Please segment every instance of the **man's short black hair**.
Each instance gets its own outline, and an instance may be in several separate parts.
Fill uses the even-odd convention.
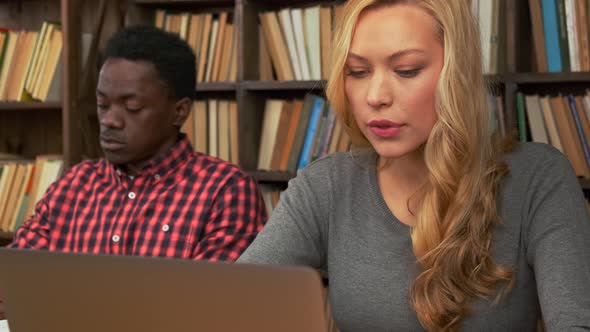
[[[152,26],[130,26],[119,31],[111,37],[107,43],[104,58],[120,58],[135,61],[141,60],[153,63],[161,79],[167,84],[176,98],[180,99],[186,97],[193,99],[196,82],[196,70],[195,55],[188,44],[175,34],[167,32]]]

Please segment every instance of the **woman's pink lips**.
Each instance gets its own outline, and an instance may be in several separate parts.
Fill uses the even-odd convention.
[[[383,138],[391,138],[397,135],[403,126],[404,125],[387,120],[373,120],[368,123],[369,130],[376,136]]]

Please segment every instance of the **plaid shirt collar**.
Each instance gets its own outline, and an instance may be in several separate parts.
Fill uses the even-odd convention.
[[[176,143],[169,148],[163,153],[149,160],[140,172],[133,177],[149,177],[158,175],[159,178],[166,176],[174,170],[180,165],[187,161],[193,152],[193,147],[185,133],[179,133]],[[118,166],[113,164],[105,159],[107,174],[111,175],[116,178],[120,178],[120,176],[127,176],[125,170]]]

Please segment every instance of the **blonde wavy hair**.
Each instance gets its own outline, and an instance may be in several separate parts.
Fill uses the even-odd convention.
[[[438,118],[424,146],[424,158],[428,173],[425,186],[419,191],[420,204],[416,215],[417,221],[412,230],[413,251],[422,270],[413,282],[410,292],[410,301],[422,326],[431,331],[458,330],[461,320],[470,312],[470,300],[475,298],[498,299],[510,289],[513,281],[512,270],[493,262],[491,255],[491,246],[494,227],[500,223],[496,195],[501,178],[508,173],[508,167],[501,161],[502,145],[498,138],[491,136],[489,131],[490,113],[486,98],[486,85],[483,74],[479,30],[471,14],[468,0],[349,0],[345,6],[335,31],[332,53],[332,68],[326,94],[354,145],[365,146],[370,145],[355,122],[344,90],[344,69],[356,23],[363,12],[400,4],[416,5],[429,13],[437,21],[439,38],[444,48],[444,61],[436,93],[436,110]]]

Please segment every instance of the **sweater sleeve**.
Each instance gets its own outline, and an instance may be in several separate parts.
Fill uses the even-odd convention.
[[[327,221],[331,207],[331,195],[327,169],[329,165],[325,158],[309,165],[305,170],[299,171],[297,177],[291,180],[286,191],[282,193],[279,203],[272,213],[268,222],[250,246],[238,260],[237,262],[290,265],[302,265],[324,270],[327,242]]]
[[[528,189],[529,195],[525,202],[524,216],[528,263],[534,270],[542,313],[548,331],[567,331],[590,330],[590,222],[584,198],[580,190],[580,186],[568,160],[555,150],[547,148],[541,161],[537,163],[536,170]]]

